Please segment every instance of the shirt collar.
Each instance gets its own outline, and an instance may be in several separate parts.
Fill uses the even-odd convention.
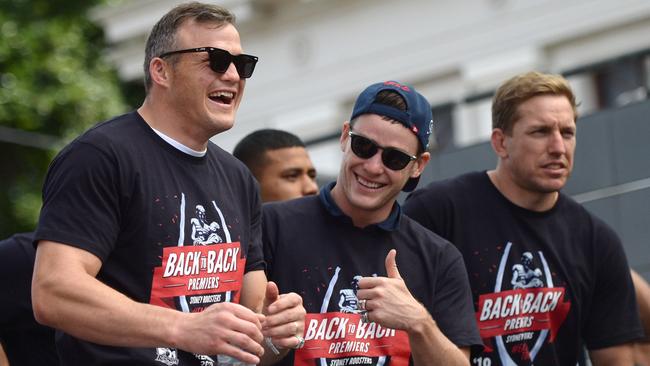
[[[331,194],[331,189],[335,186],[336,182],[330,182],[321,189],[319,195],[319,199],[329,214],[336,217],[339,217],[352,224],[352,219],[341,210],[335,202]],[[401,206],[396,202],[395,202],[391,211],[386,220],[369,226],[370,227],[376,227],[385,231],[394,231],[398,229],[401,217]]]

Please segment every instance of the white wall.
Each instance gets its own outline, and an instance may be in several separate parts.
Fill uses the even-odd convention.
[[[253,130],[264,127],[285,128],[307,139],[336,132],[349,114],[355,95],[368,84],[389,78],[413,84],[434,104],[460,100],[469,94],[487,91],[512,74],[533,68],[555,72],[559,72],[637,50],[650,48],[650,0],[353,0],[231,0],[216,2],[233,8],[240,17],[240,29],[245,51],[261,57],[255,75],[248,82],[244,99],[234,129],[215,137],[215,141],[229,151],[241,137]],[[116,43],[116,61],[122,68],[122,76],[129,78],[137,77],[137,68],[141,67],[145,30],[150,28],[160,15],[178,1],[125,0],[120,7],[99,9],[95,17],[103,22]],[[482,106],[460,107],[455,141],[462,144],[480,141],[490,130],[482,125],[490,120]],[[337,175],[338,171],[338,144],[334,142],[315,147],[311,152],[321,174]]]

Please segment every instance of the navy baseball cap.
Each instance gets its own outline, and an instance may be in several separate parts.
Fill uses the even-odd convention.
[[[429,144],[429,140],[433,127],[432,110],[428,101],[411,86],[395,81],[386,81],[371,85],[361,92],[356,101],[353,110],[350,121],[363,114],[375,114],[387,117],[400,122],[417,136],[418,140],[423,151],[427,151]],[[397,93],[402,96],[406,104],[406,109],[405,111],[383,104],[374,102],[378,93],[385,90],[389,90]],[[408,192],[414,190],[419,181],[419,177],[409,179],[402,190]]]

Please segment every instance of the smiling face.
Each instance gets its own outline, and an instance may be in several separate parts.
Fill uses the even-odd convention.
[[[336,185],[332,190],[332,196],[341,210],[352,218],[355,225],[361,227],[380,222],[386,219],[389,215],[397,197],[409,178],[416,177],[420,175],[429,159],[429,153],[425,152],[419,156],[417,160],[409,162],[405,168],[397,171],[389,169],[383,164],[380,151],[368,159],[362,159],[353,153],[350,146],[350,124],[346,122],[343,128],[340,143],[344,155]],[[411,155],[417,155],[418,141],[416,135],[400,123],[388,121],[375,114],[365,114],[358,117],[354,125],[354,132],[375,141],[378,145],[396,148]]]
[[[519,205],[526,207],[526,202],[544,202],[544,208],[548,208],[548,203],[554,203],[559,190],[564,187],[573,167],[573,159],[576,143],[576,127],[573,108],[565,96],[551,95],[541,95],[531,98],[519,105],[516,114],[517,118],[510,133],[505,133],[498,128],[493,130],[492,143],[499,157],[499,163],[497,169],[497,187],[509,198]]]
[[[182,116],[184,123],[183,130],[197,140],[206,140],[214,135],[229,129],[233,126],[236,112],[239,106],[244,90],[245,79],[240,78],[235,67],[232,62],[225,73],[219,73],[210,69],[209,56],[207,52],[176,54],[177,61],[167,60],[171,70],[168,87],[168,100],[176,114]],[[190,19],[179,27],[176,38],[176,48],[180,49],[204,47],[214,47],[224,49],[235,55],[242,53],[239,35],[233,24],[226,24],[218,26],[208,23],[198,23]]]

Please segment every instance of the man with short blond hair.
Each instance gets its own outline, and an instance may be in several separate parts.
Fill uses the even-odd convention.
[[[474,172],[431,184],[411,194],[404,205],[406,214],[453,243],[463,254],[472,289],[478,326],[486,347],[483,351],[472,353],[472,365],[576,365],[579,354],[586,345],[594,365],[632,365],[632,343],[642,336],[629,269],[619,238],[611,228],[561,191],[572,171],[576,139],[576,106],[575,97],[567,81],[558,75],[529,72],[514,77],[504,82],[497,90],[493,100],[491,145],[498,158],[496,169],[485,172]]]

